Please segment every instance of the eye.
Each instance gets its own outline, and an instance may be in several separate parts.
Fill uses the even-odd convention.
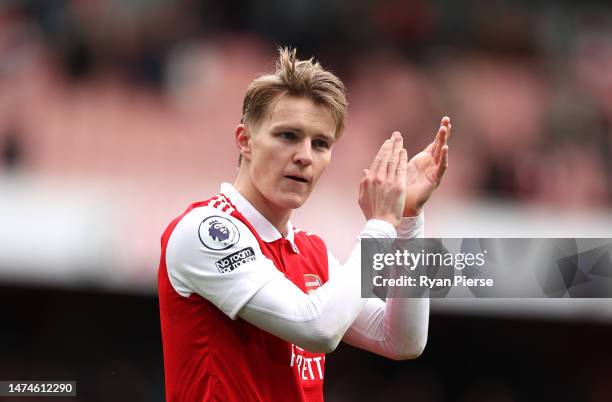
[[[297,139],[297,135],[294,133],[289,131],[287,132],[282,132],[278,135],[283,139],[289,141],[293,141]]]
[[[330,148],[330,144],[328,141],[321,139],[316,139],[312,141],[312,145],[314,148],[321,149],[325,149],[325,150]]]

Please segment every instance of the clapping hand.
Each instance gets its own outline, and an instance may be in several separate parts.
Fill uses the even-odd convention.
[[[401,220],[406,191],[407,153],[403,146],[403,140],[400,132],[394,132],[391,137],[384,142],[369,168],[364,170],[364,176],[360,183],[359,204],[367,220],[378,219],[387,221],[397,228]]]
[[[448,165],[448,149],[447,140],[451,132],[451,127],[450,118],[445,116],[442,119],[434,141],[427,146],[424,150],[414,156],[407,164],[406,179],[406,193],[403,213],[402,216],[415,216],[420,214],[423,206],[431,196],[433,192],[439,185]]]

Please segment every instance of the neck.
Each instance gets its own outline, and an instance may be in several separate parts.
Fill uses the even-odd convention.
[[[255,187],[250,179],[243,174],[243,169],[241,169],[233,185],[240,194],[248,201],[283,235],[283,237],[287,235],[287,224],[291,215],[291,209],[283,209],[272,203],[263,196]]]

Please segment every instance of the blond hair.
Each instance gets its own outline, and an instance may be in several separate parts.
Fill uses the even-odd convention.
[[[348,104],[346,98],[344,85],[338,77],[329,71],[325,70],[321,65],[312,58],[308,60],[299,60],[296,56],[296,49],[280,48],[275,73],[260,76],[251,82],[244,97],[242,122],[248,124],[258,124],[264,116],[271,112],[270,106],[283,95],[288,95],[308,98],[318,104],[328,107],[333,117],[335,124],[335,137],[338,138],[344,130]]]

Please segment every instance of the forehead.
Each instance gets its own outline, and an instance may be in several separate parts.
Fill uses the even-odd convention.
[[[276,102],[272,104],[272,109],[263,123],[271,127],[293,127],[312,134],[322,134],[334,138],[336,126],[333,116],[329,108],[310,99],[302,97],[288,96],[282,96]]]

